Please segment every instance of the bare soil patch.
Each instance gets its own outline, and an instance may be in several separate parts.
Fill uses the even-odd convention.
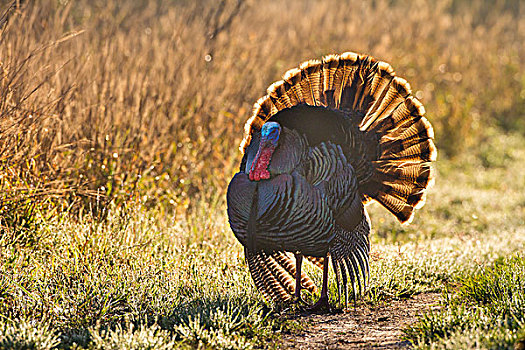
[[[423,293],[408,299],[389,301],[382,305],[373,306],[361,305],[356,308],[351,308],[346,312],[337,314],[311,315],[306,316],[307,324],[304,331],[294,334],[285,335],[283,341],[278,347],[282,349],[358,349],[362,348],[371,349],[401,349],[410,348],[411,344],[401,339],[402,329],[416,320],[419,315],[428,310],[438,308],[439,293]]]

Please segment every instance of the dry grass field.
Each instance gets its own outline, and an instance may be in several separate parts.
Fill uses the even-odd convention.
[[[409,81],[435,129],[438,156],[436,184],[411,226],[401,226],[378,205],[371,205],[373,258],[371,290],[354,309],[393,305],[427,293],[439,294],[438,307],[423,313],[401,329],[400,341],[423,349],[511,348],[525,345],[525,167],[525,7],[519,0],[317,1],[155,1],[21,0],[1,2],[0,31],[0,348],[36,349],[65,348],[89,349],[248,348],[282,347],[308,332],[307,319],[278,314],[254,288],[239,245],[227,224],[225,190],[241,159],[237,148],[253,104],[283,72],[310,58],[347,51],[366,53],[391,64],[399,75]],[[351,339],[351,330],[332,336]],[[310,271],[320,283],[320,274],[311,267]]]

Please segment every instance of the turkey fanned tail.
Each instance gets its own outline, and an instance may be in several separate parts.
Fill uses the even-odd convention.
[[[330,140],[341,145],[356,173],[364,203],[374,198],[391,212],[401,223],[410,222],[416,209],[424,204],[424,193],[432,179],[430,163],[436,159],[437,151],[433,141],[434,137],[432,126],[425,117],[425,108],[411,93],[411,88],[407,81],[395,75],[393,68],[387,63],[379,61],[369,56],[348,52],[338,55],[329,55],[320,60],[310,60],[284,74],[283,79],[272,84],[267,90],[267,95],[262,97],[255,103],[252,117],[245,123],[245,136],[239,147],[243,153],[250,144],[253,135],[258,133],[266,121],[278,121],[281,125],[298,130],[306,135],[312,144]]]
[[[370,224],[368,216],[365,211],[361,221],[352,231],[348,231],[340,227],[336,227],[336,235],[333,243],[329,251],[332,261],[333,268],[335,273],[338,289],[338,299],[341,300],[341,290],[344,290],[344,306],[346,307],[348,303],[348,285],[349,279],[352,286],[354,305],[358,295],[362,295],[366,289],[370,276],[369,260],[370,246],[369,236],[370,230]]]

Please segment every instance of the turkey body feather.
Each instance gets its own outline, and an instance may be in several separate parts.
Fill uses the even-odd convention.
[[[249,235],[248,229],[253,199],[257,187],[257,200],[255,249],[264,250],[269,253],[278,250],[297,252],[316,257],[324,257],[328,251],[329,243],[334,239],[336,220],[345,207],[352,208],[350,201],[356,197],[357,186],[351,165],[347,161],[338,145],[322,143],[315,147],[307,147],[306,141],[289,144],[285,140],[298,138],[295,131],[285,128],[282,132],[284,140],[273,153],[272,160],[268,167],[271,178],[256,183],[250,180],[246,172],[238,172],[230,183],[228,190],[228,212],[231,226],[236,236],[243,245],[248,245]],[[301,154],[301,158],[297,157],[295,166],[291,164],[294,157],[288,157],[288,151],[293,154]],[[239,195],[247,197],[238,200]],[[247,168],[251,167],[251,163],[246,163]],[[281,166],[288,162],[289,166]],[[348,224],[348,219],[342,221]]]
[[[321,61],[309,61],[287,72],[282,80],[271,85],[267,95],[257,101],[253,114],[246,124],[241,150],[244,154],[239,171],[229,184],[227,195],[229,221],[234,234],[244,246],[250,271],[257,287],[266,296],[276,301],[288,301],[294,296],[299,298],[302,287],[313,292],[316,286],[301,270],[301,259],[303,255],[324,269],[321,299],[327,301],[327,286],[328,260],[330,256],[340,290],[344,288],[345,304],[348,298],[348,283],[352,283],[355,299],[357,288],[363,291],[369,278],[370,222],[364,204],[373,199],[379,202],[402,222],[410,222],[415,208],[423,204],[425,191],[431,180],[431,162],[436,156],[431,125],[423,116],[424,110],[420,102],[411,96],[409,84],[395,75],[391,67],[368,56],[346,53],[326,57]]]

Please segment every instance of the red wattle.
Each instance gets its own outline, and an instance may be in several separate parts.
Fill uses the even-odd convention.
[[[271,159],[272,154],[276,147],[269,146],[267,147],[263,147],[259,148],[258,152],[252,164],[249,175],[249,179],[253,181],[258,181],[264,179],[270,179],[270,174],[267,168]]]

